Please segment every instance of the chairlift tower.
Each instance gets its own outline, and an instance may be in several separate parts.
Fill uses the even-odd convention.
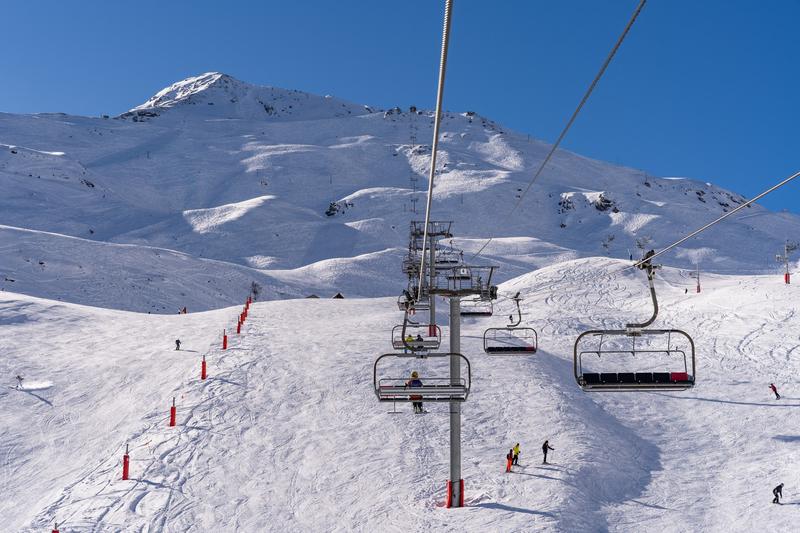
[[[794,251],[798,249],[798,244],[790,241],[786,240],[784,246],[784,251],[783,255],[777,253],[775,257],[777,263],[784,263],[785,267],[784,278],[785,284],[790,284],[789,258],[789,254]]]
[[[409,253],[412,264],[408,273],[410,277],[418,277],[422,254],[429,252],[428,265],[428,285],[433,287],[436,274],[436,251],[440,238],[452,238],[451,227],[453,221],[429,221],[427,234],[428,242],[423,242],[425,235],[425,221],[410,221],[410,240]],[[435,297],[430,296],[430,319],[429,323],[432,328],[436,325],[435,310]],[[423,287],[418,292],[423,296]],[[423,248],[427,243],[427,250]]]
[[[417,126],[415,120],[416,113],[411,110],[409,115],[410,125],[410,133],[409,137],[410,143],[410,148],[412,155],[413,155],[417,145],[417,135],[416,137]],[[417,183],[419,178],[412,168],[409,177],[411,185],[412,191],[411,203],[412,207],[411,211],[417,214],[416,204],[418,200],[417,195]]]
[[[426,289],[432,303],[437,295],[449,298],[450,308],[450,378],[451,386],[460,383],[461,370],[460,343],[460,304],[462,297],[473,296],[488,300],[497,299],[497,287],[491,283],[495,266],[470,266],[462,264],[449,270],[432,270],[431,282]],[[449,404],[450,424],[450,475],[447,485],[447,507],[462,507],[464,500],[464,486],[461,474],[461,402],[452,400]]]
[[[398,300],[398,307],[407,313],[399,337],[393,331],[393,347],[399,349],[405,348],[403,353],[385,354],[376,360],[373,376],[376,395],[380,401],[445,401],[449,403],[450,445],[450,474],[447,483],[447,507],[462,507],[464,502],[463,479],[461,475],[461,402],[466,400],[471,385],[471,372],[469,360],[460,353],[460,332],[461,298],[470,297],[489,302],[497,298],[497,287],[491,283],[495,266],[475,266],[463,264],[462,255],[451,250],[444,252],[437,246],[440,239],[452,239],[451,221],[429,221],[427,228],[428,243],[424,242],[425,230],[425,221],[410,221],[409,254],[403,263],[403,271],[409,275],[409,287]],[[396,379],[380,379],[378,375],[378,363],[382,358],[389,357],[449,357],[449,377],[438,379],[446,381],[446,385],[439,384],[408,387],[393,385]],[[425,343],[437,344],[441,334],[435,319],[435,302],[437,295],[450,299],[450,344],[448,353],[429,353]],[[420,310],[430,308],[428,342],[424,339],[411,341],[406,340],[409,313],[413,309]],[[419,280],[422,257],[427,251],[430,255],[426,276]],[[466,363],[467,373],[466,380],[462,375],[462,360]],[[442,253],[437,257],[437,249]]]
[[[696,279],[696,293],[700,293],[701,291],[700,278],[700,274],[699,263],[696,264],[696,269],[695,271],[690,273],[690,277],[691,277]]]

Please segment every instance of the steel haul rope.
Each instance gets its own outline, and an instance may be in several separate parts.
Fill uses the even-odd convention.
[[[756,201],[800,176],[800,170],[777,184],[771,187],[750,200],[740,205],[731,211],[724,214],[713,221],[692,232],[684,237],[652,255],[647,258],[647,262],[659,256],[688,240],[732,215],[742,209],[750,205]],[[630,267],[638,267],[646,261],[643,259],[635,263]]]
[[[442,106],[448,49],[450,33],[452,8],[453,0],[446,0],[445,7],[441,53],[434,125],[431,160],[425,216],[425,221],[423,237],[418,290],[415,298],[419,297],[423,284],[425,269],[425,249],[428,238],[428,228],[430,221],[430,217],[437,153],[442,110]]]
[[[608,55],[599,71],[591,83],[577,107],[572,114],[570,118],[557,139],[544,159],[526,188],[520,196],[512,209],[508,214],[509,219],[521,204],[525,196],[538,178],[573,124],[581,110],[593,91],[615,55],[644,6],[647,0],[640,0],[625,28]],[[490,237],[473,256],[472,259],[480,255],[487,246],[493,241],[494,237]]]

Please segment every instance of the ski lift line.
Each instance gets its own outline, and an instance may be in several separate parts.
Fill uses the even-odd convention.
[[[428,228],[430,220],[435,171],[442,111],[442,106],[448,49],[451,25],[451,17],[453,0],[445,0],[445,7],[438,84],[437,89],[436,106],[429,177],[425,216],[425,222],[422,245],[422,250],[419,277],[419,286],[421,291],[425,274],[425,249],[428,238]]]
[[[511,211],[508,212],[509,219],[519,207],[532,186],[539,177],[573,124],[577,117],[598,83],[604,74],[645,4],[647,0],[640,0],[630,19],[593,80],[584,95],[557,139],[525,189],[520,195]],[[473,256],[470,260],[473,260],[480,255],[487,246],[493,241],[494,237],[490,237],[483,245]]]
[[[711,227],[767,195],[800,176],[800,170],[777,184],[771,187],[750,200],[740,205],[729,212],[724,214],[713,221],[692,232],[684,237],[656,253],[646,258],[641,260],[626,268],[638,267],[646,261],[650,261],[655,258],[663,254]]]

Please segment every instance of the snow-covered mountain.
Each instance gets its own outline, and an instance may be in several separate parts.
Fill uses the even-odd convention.
[[[228,350],[221,350],[221,328],[234,326],[240,307],[170,316],[123,312],[0,293],[0,375],[11,387],[0,387],[0,509],[4,531],[48,532],[56,519],[66,532],[359,531],[575,532],[580,531],[742,532],[759,530],[792,531],[797,518],[800,448],[793,413],[800,405],[796,382],[798,329],[796,285],[784,286],[776,276],[705,276],[703,293],[683,294],[693,281],[674,268],[661,271],[657,282],[662,308],[657,325],[684,328],[694,337],[697,351],[697,387],[686,392],[585,393],[572,378],[572,344],[579,332],[603,324],[613,328],[650,312],[643,276],[619,260],[589,257],[546,267],[500,286],[502,293],[523,292],[524,324],[538,329],[540,350],[532,357],[495,357],[482,353],[482,332],[488,325],[501,325],[513,305],[501,301],[496,318],[463,321],[461,349],[472,363],[472,391],[462,410],[462,450],[466,508],[443,510],[449,455],[448,404],[426,404],[428,415],[412,415],[410,405],[379,404],[373,393],[373,360],[390,349],[390,331],[400,318],[393,298],[273,301],[253,304],[241,335],[231,334]],[[516,442],[521,443],[520,466],[505,474],[503,457]],[[120,480],[125,444],[130,448],[130,480]],[[409,362],[426,377],[436,375],[431,363],[414,359]],[[784,506],[772,505],[770,490],[784,482]],[[540,446],[547,438],[556,450],[542,466]],[[174,396],[177,404],[177,427],[167,427],[168,411]],[[208,380],[199,380],[201,354],[208,360]],[[772,381],[784,397],[777,402],[767,386]],[[13,375],[24,375],[23,389],[13,389]],[[175,337],[184,340],[181,352],[172,348]],[[440,316],[447,339],[446,316]]]
[[[422,206],[433,114],[407,107],[380,110],[288,90],[252,86],[215,72],[173,84],[142,105],[116,117],[0,114],[0,398],[0,530],[34,532],[60,524],[60,531],[370,531],[790,531],[795,527],[800,449],[791,413],[800,406],[796,386],[799,315],[795,285],[784,285],[772,257],[798,230],[799,217],[753,206],[666,256],[656,282],[661,307],[654,328],[680,327],[693,337],[697,360],[695,388],[681,392],[587,393],[573,379],[573,343],[581,332],[602,327],[616,329],[652,313],[643,274],[629,267],[628,257],[662,245],[743,202],[741,196],[706,183],[680,178],[663,178],[560,151],[514,217],[507,215],[549,147],[472,112],[446,113],[433,207],[435,218],[454,221],[454,246],[473,252],[494,236],[481,261],[500,265],[500,295],[522,294],[522,325],[538,330],[539,351],[519,358],[484,354],[483,331],[503,324],[515,309],[507,298],[498,299],[493,318],[462,320],[460,350],[471,362],[471,389],[462,414],[462,463],[466,508],[442,510],[448,469],[448,404],[426,405],[427,415],[411,415],[409,406],[379,404],[374,394],[375,356],[391,351],[391,330],[402,319],[394,298],[405,283],[400,267],[414,206]],[[444,376],[435,359],[404,358],[391,367],[404,377],[418,369],[425,380]],[[240,332],[235,333],[242,302],[255,281],[263,290]],[[522,444],[521,464],[505,474],[503,457],[516,441]],[[703,270],[703,291],[697,294],[689,271],[697,261]],[[771,505],[771,488],[783,481],[786,506]],[[538,463],[545,438],[556,448],[547,466]],[[130,480],[120,480],[125,447],[130,450]],[[311,293],[327,296],[342,290],[347,299],[299,299]],[[448,319],[442,305],[437,319],[448,339]],[[176,427],[166,425],[173,399],[178,413]],[[784,396],[778,401],[766,386],[772,381]],[[200,379],[201,360],[208,363],[208,379]]]
[[[114,308],[168,312],[187,304],[195,310],[230,305],[252,281],[275,289],[270,295],[333,294],[339,290],[349,296],[396,295],[404,283],[398,264],[407,244],[408,220],[422,218],[433,115],[409,106],[380,110],[302,92],[251,85],[215,72],[178,82],[120,116],[91,118],[54,114],[24,115],[0,114],[0,232],[0,289]],[[473,112],[445,114],[433,208],[434,218],[454,221],[455,246],[475,252],[489,236],[495,238],[479,261],[500,265],[501,281],[565,259],[601,255],[622,258],[641,255],[641,249],[658,247],[743,202],[742,196],[707,183],[677,178],[664,178],[559,151],[513,217],[507,215],[550,146],[509,130]],[[800,218],[755,206],[664,257],[666,263],[690,269],[699,260],[702,269],[720,272],[767,272],[776,267],[772,256],[800,229]]]

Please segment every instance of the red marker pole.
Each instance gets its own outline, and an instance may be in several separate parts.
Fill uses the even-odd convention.
[[[129,461],[128,444],[126,444],[126,449],[125,453],[123,457],[123,463],[122,480],[129,480]]]
[[[54,524],[54,529],[53,527],[52,533],[59,533],[58,525],[57,520]]]
[[[170,409],[170,419],[169,426],[172,426],[171,427],[176,425],[176,414],[175,397],[173,397],[173,403]]]
[[[205,356],[203,356],[201,366],[201,380],[205,380],[207,377],[207,368]]]
[[[236,329],[237,334],[240,334],[241,332],[241,321],[240,319],[237,323],[237,331]]]
[[[227,349],[227,336],[225,328],[223,331],[223,338],[222,349],[225,350]]]

